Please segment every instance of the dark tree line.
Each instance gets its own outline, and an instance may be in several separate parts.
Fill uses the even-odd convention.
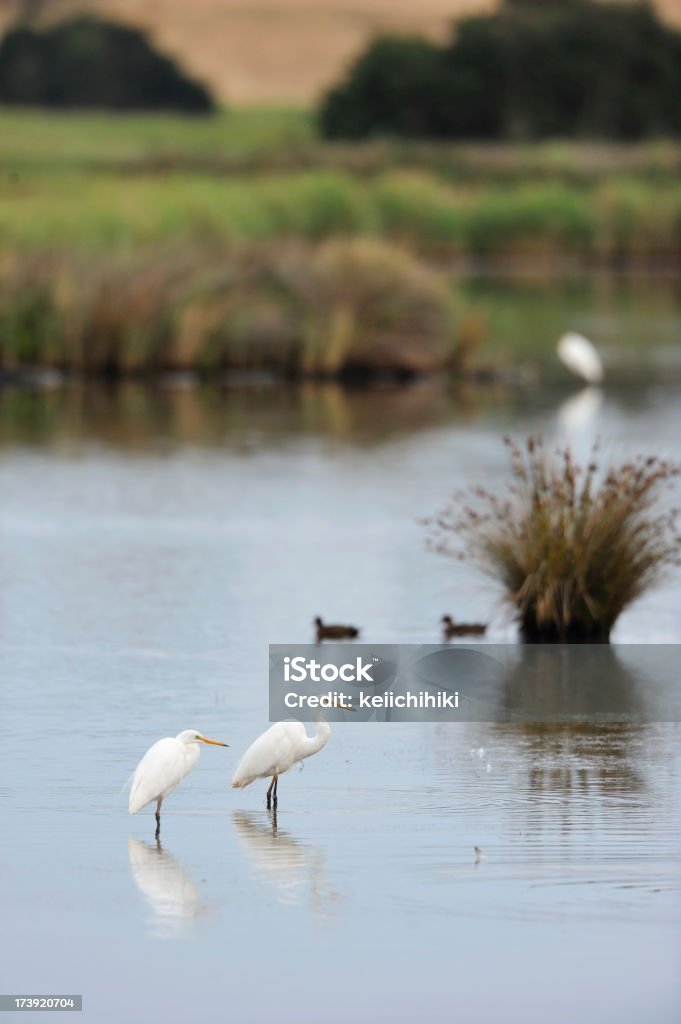
[[[661,135],[681,135],[681,34],[662,24],[648,3],[616,4],[576,0],[508,0],[496,15],[467,18],[457,25],[451,40],[443,47],[418,38],[388,37],[378,38],[359,59],[344,82],[327,94],[320,111],[321,128],[327,137],[363,138],[377,134],[428,138],[535,139],[552,136],[632,140]]]
[[[188,77],[172,60],[156,51],[142,32],[132,28],[87,17],[80,17],[38,30],[23,22],[10,30],[0,42],[0,103],[69,108],[86,108],[175,110],[193,113],[208,112],[214,108],[213,100],[204,86]]]

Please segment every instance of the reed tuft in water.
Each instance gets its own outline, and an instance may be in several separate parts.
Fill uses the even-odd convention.
[[[440,552],[475,561],[486,574],[503,584],[507,601],[517,614],[524,639],[531,642],[606,642],[620,613],[651,586],[669,566],[681,564],[681,538],[676,527],[676,510],[667,507],[662,494],[681,467],[656,456],[638,456],[601,471],[594,452],[586,469],[577,465],[569,447],[548,455],[540,438],[529,438],[523,447],[506,438],[511,460],[511,483],[503,498],[483,487],[474,487],[468,494],[456,496],[436,519],[429,521],[431,547]]]

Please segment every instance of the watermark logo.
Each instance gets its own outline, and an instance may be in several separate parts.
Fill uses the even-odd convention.
[[[291,657],[287,655],[284,659],[284,681],[298,683],[309,680],[316,682],[335,682],[339,680],[345,682],[364,682],[374,684],[374,679],[370,672],[377,657],[365,663],[361,657],[357,657],[353,662],[346,662],[339,665],[332,662],[321,663],[313,659],[308,660],[303,656]]]
[[[481,643],[425,645],[324,643],[315,645],[270,645],[270,721],[294,718],[312,722],[322,715],[331,722],[345,719],[348,707],[354,712],[346,720],[357,722],[457,721],[462,722],[604,722],[681,721],[681,690],[678,686],[678,647],[671,645],[534,645]]]

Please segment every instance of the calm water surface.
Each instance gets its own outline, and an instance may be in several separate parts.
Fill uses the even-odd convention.
[[[441,613],[491,618],[491,640],[514,636],[494,588],[468,567],[426,553],[419,521],[461,483],[504,481],[502,434],[541,430],[586,452],[597,435],[606,454],[641,450],[681,456],[681,379],[669,372],[619,383],[601,394],[564,388],[454,392],[438,385],[348,394],[334,388],[258,388],[200,393],[176,381],[161,391],[76,389],[0,395],[0,659],[0,779],[2,894],[0,989],[5,992],[83,992],[84,1019],[106,1024],[129,1020],[270,1022],[431,1021],[671,1024],[681,1019],[681,766],[678,725],[613,726],[337,725],[326,751],[281,780],[278,819],[264,809],[263,786],[233,793],[228,780],[241,751],[267,724],[267,643],[309,641],[314,614],[359,622],[366,642],[436,642]],[[229,751],[205,747],[200,764],[166,804],[161,847],[154,843],[151,811],[128,817],[124,784],[148,744],[190,726],[230,743]],[[678,577],[629,610],[616,629],[617,642],[681,642]]]

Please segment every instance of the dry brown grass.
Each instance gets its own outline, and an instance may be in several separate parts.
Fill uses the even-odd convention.
[[[129,374],[173,370],[266,370],[292,376],[331,377],[354,374],[411,375],[458,365],[451,290],[438,273],[403,251],[374,239],[336,239],[317,246],[283,242],[225,247],[220,245],[184,246],[179,250],[154,249],[135,259],[114,254],[85,257],[72,253],[6,256],[0,277],[0,368],[11,371],[24,366],[47,366],[88,374]]]
[[[577,466],[568,447],[549,458],[540,439],[529,438],[524,449],[507,439],[511,460],[511,482],[503,497],[478,486],[467,495],[458,495],[430,525],[432,546],[439,552],[471,559],[503,586],[507,600],[517,614],[525,639],[541,642],[606,642],[620,613],[658,580],[664,569],[681,563],[681,540],[676,527],[676,512],[665,507],[660,500],[665,486],[680,473],[681,467],[654,456],[635,457],[601,472],[594,458],[584,470]]]
[[[146,28],[164,49],[178,57],[187,68],[213,88],[219,98],[236,103],[310,103],[342,75],[345,68],[377,32],[416,33],[440,40],[447,34],[453,20],[468,13],[493,10],[498,0],[422,0],[417,4],[404,0],[252,0],[119,0],[34,0],[34,7],[45,9],[47,17],[60,17],[77,10],[93,11]],[[681,0],[657,0],[656,6],[670,22],[681,25]],[[0,27],[16,16],[18,9],[27,7],[26,0],[0,0]]]

